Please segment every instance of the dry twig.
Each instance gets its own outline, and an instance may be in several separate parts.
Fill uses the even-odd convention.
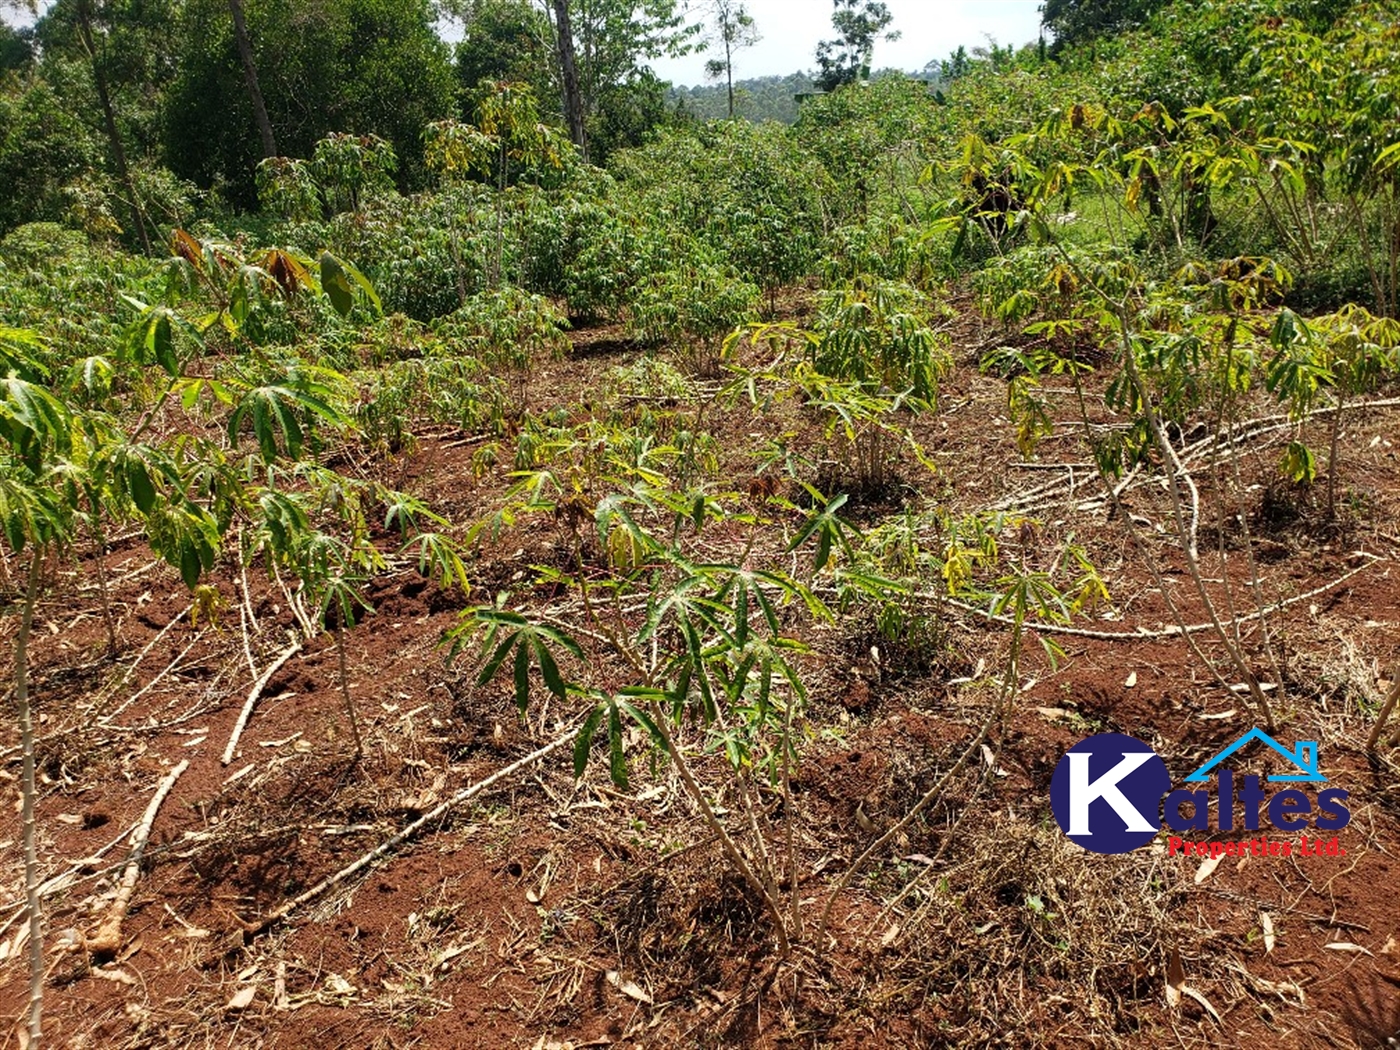
[[[264,932],[302,906],[314,900],[390,853],[393,849],[415,837],[424,827],[443,818],[449,811],[517,772],[532,765],[575,739],[581,730],[581,724],[547,744],[485,778],[459,791],[403,828],[392,836],[342,869],[323,879],[301,894],[284,903],[256,923],[242,923],[246,932],[256,934]]]
[[[124,869],[117,893],[110,910],[94,935],[83,940],[83,947],[93,955],[106,955],[114,953],[120,948],[122,924],[129,910],[131,900],[139,873],[142,858],[154,821],[163,802],[179,778],[190,765],[187,758],[176,765],[159,785],[140,822],[131,835],[132,851]]]
[[[256,704],[267,684],[280,668],[302,648],[302,641],[294,641],[277,656],[253,685],[243,707],[221,758],[222,764],[226,766],[232,762],[238,743]]]

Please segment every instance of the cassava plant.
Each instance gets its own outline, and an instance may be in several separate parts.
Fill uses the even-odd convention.
[[[1322,390],[1330,390],[1333,401],[1329,431],[1327,518],[1335,519],[1340,439],[1346,402],[1373,392],[1383,382],[1400,372],[1400,323],[1391,318],[1378,318],[1354,303],[1337,312],[1306,320],[1289,310],[1280,311],[1270,333],[1275,352],[1267,367],[1266,384],[1270,392],[1287,405],[1292,420],[1303,421],[1312,411]],[[1283,467],[1297,481],[1311,483],[1316,473],[1314,454],[1300,439],[1289,444]]]
[[[636,723],[669,760],[730,861],[767,912],[782,955],[802,929],[796,898],[787,901],[778,887],[785,877],[796,887],[791,828],[785,846],[774,845],[760,794],[769,790],[787,794],[805,691],[799,662],[807,648],[786,627],[793,604],[822,620],[830,614],[809,585],[785,573],[695,559],[691,551],[707,527],[748,520],[733,495],[674,489],[664,474],[640,468],[596,478],[610,494],[591,498],[550,466],[522,477],[513,515],[549,513],[575,552],[571,571],[537,568],[542,578],[577,594],[583,613],[576,623],[554,625],[499,605],[470,609],[454,634],[454,655],[480,638],[480,684],[508,673],[522,709],[530,700],[534,667],[548,692],[558,699],[585,697],[590,706],[576,745],[576,764],[581,773],[596,735],[606,734],[612,776],[623,784],[628,776],[623,723]],[[622,682],[608,687],[569,680],[560,664],[583,656],[578,636],[595,637],[625,667]],[[703,752],[717,752],[724,757],[729,803],[741,813],[737,828],[722,819],[696,768]],[[830,557],[835,506],[795,538],[796,545],[817,544],[819,558]],[[641,617],[630,617],[622,609],[640,599],[645,605]],[[699,753],[689,739],[694,728],[700,732]]]
[[[1075,310],[1092,322],[1086,331],[1113,370],[1107,386],[1106,406],[1127,419],[1129,428],[1106,439],[1093,433],[1078,370],[1072,370],[1084,439],[1093,452],[1108,499],[1121,521],[1135,530],[1131,515],[1120,505],[1118,480],[1129,466],[1161,469],[1173,535],[1216,644],[1225,652],[1223,665],[1210,658],[1187,630],[1178,605],[1163,586],[1162,592],[1189,648],[1223,686],[1229,686],[1226,670],[1245,685],[1256,709],[1271,729],[1275,724],[1273,708],[1240,643],[1239,614],[1229,594],[1222,606],[1206,585],[1197,538],[1200,509],[1199,491],[1172,442],[1168,424],[1176,425],[1207,401],[1206,364],[1222,348],[1218,333],[1237,331],[1249,310],[1277,293],[1280,284],[1274,265],[1265,259],[1222,265],[1217,277],[1197,290],[1158,288],[1133,268],[1106,274],[1085,263],[1085,256],[1072,250],[1057,225],[1047,220],[1048,205],[1074,186],[1087,183],[1102,193],[1120,192],[1125,209],[1140,208],[1139,174],[1109,161],[1119,147],[1120,126],[1105,118],[1072,120],[1061,115],[1033,135],[1017,137],[1010,145],[1024,149],[1044,149],[1046,141],[1066,143],[1063,157],[1042,165],[1022,164],[1021,175],[1026,194],[1024,210],[1017,215],[1054,253],[1072,281]],[[1145,545],[1138,545],[1158,581],[1162,572]],[[1265,616],[1261,603],[1255,615]]]

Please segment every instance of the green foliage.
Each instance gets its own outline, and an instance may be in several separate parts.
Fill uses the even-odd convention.
[[[878,209],[923,210],[923,194],[911,188],[930,162],[939,139],[949,133],[926,84],[900,75],[879,78],[866,85],[857,85],[805,101],[792,131],[801,150],[818,161],[835,186],[827,195],[827,211],[834,223],[863,222],[870,211]]]
[[[538,98],[550,96],[552,86],[549,71],[554,61],[551,27],[545,14],[528,0],[473,0],[464,16],[464,32],[456,48],[454,59],[459,94],[465,99],[484,81],[529,84]]]
[[[436,34],[427,0],[332,0],[307,8],[258,0],[246,0],[247,21],[258,67],[269,72],[259,79],[269,116],[284,157],[310,157],[316,144],[332,132],[378,136],[390,144],[398,159],[400,184],[412,188],[424,183],[421,138],[426,125],[453,112],[453,79],[447,47]],[[178,69],[166,102],[165,150],[170,166],[179,174],[205,187],[218,183],[231,202],[248,207],[257,201],[253,173],[261,153],[226,0],[197,0],[184,6],[178,18]]]
[[[631,365],[614,369],[611,375],[617,391],[624,396],[655,399],[680,400],[693,394],[691,381],[666,359],[644,354]]]
[[[263,207],[278,212],[285,218],[308,218],[360,211],[365,196],[392,193],[397,160],[391,145],[375,135],[357,136],[341,133],[331,133],[316,144],[311,160],[298,160],[285,157],[267,158],[258,164],[256,179],[259,200]]]
[[[528,375],[535,359],[541,355],[561,356],[569,344],[565,334],[567,322],[547,299],[512,286],[501,286],[468,299],[458,310],[434,323],[434,330],[450,353],[474,357],[492,371],[505,371]]]
[[[683,263],[644,278],[632,293],[629,329],[641,342],[673,345],[684,368],[691,373],[711,377],[719,374],[719,351],[722,338],[741,325],[755,319],[760,290],[737,276],[734,271],[708,259],[699,248],[677,252]]]
[[[693,234],[768,293],[812,270],[825,220],[823,196],[828,186],[819,168],[802,156],[789,132],[775,125],[757,126],[727,122],[695,129],[667,132],[649,147],[617,157],[613,167],[627,191],[642,195],[646,210],[670,226]]]
[[[758,123],[773,121],[789,125],[797,120],[799,110],[798,95],[811,95],[816,85],[808,73],[798,72],[784,76],[767,76],[737,79],[734,83],[736,117]],[[691,87],[673,86],[667,91],[666,102],[675,110],[678,117],[706,121],[728,117],[727,91],[724,85],[696,85]]]
[[[538,669],[540,677],[548,691],[560,699],[566,698],[567,685],[560,671],[553,650],[557,648],[577,658],[584,656],[578,644],[566,634],[547,625],[534,623],[519,614],[495,607],[480,607],[466,612],[462,624],[448,635],[453,641],[451,656],[456,656],[468,638],[478,630],[482,632],[482,666],[478,675],[478,684],[485,685],[492,681],[513,652],[511,667],[515,699],[522,713],[527,709],[530,695],[530,670],[532,662]]]
[[[304,443],[317,420],[337,427],[346,425],[347,417],[336,407],[337,395],[335,386],[343,382],[343,377],[324,369],[296,366],[283,377],[256,385],[246,384],[234,404],[227,423],[229,443],[236,448],[245,424],[252,432],[264,461],[271,464],[284,454],[294,460],[301,456]]]
[[[854,380],[871,392],[908,392],[929,403],[936,398],[938,380],[951,367],[946,338],[931,326],[935,307],[928,297],[908,285],[860,276],[847,287],[824,293],[819,300],[817,330],[820,336],[813,349],[812,361],[817,370],[833,378]]]
[[[451,120],[431,123],[424,132],[429,167],[447,181],[479,174],[502,189],[521,173],[537,178],[546,169],[558,169],[573,160],[571,146],[559,130],[541,121],[536,95],[527,83],[485,82],[474,91],[474,125],[463,125]]]
[[[577,70],[590,161],[601,164],[618,148],[639,145],[665,115],[665,86],[649,69],[646,61],[664,56],[677,57],[690,52],[699,42],[700,24],[687,24],[687,6],[674,0],[593,0],[570,9]]]
[[[0,185],[7,187],[0,197],[0,236],[25,223],[63,220],[71,203],[65,189],[74,181],[89,173],[97,163],[97,150],[87,129],[73,114],[64,109],[52,88],[40,80],[21,88],[18,84],[0,83]]]
[[[1165,0],[1047,0],[1041,9],[1043,26],[1053,32],[1057,49],[1066,45],[1082,44],[1102,36],[1114,34],[1143,22],[1156,6],[1160,6]]]
[[[29,39],[7,23],[0,21],[0,75],[25,68],[33,59],[33,52]]]
[[[823,91],[832,92],[843,86],[869,79],[874,45],[880,40],[896,40],[900,33],[889,29],[893,17],[886,4],[877,0],[833,0],[832,24],[838,35],[837,40],[823,40],[817,47],[816,58],[819,69],[816,85]]]
[[[1335,313],[1306,321],[1287,310],[1280,311],[1270,334],[1275,353],[1266,366],[1265,387],[1288,407],[1290,417],[1298,422],[1308,417],[1323,390],[1331,392],[1334,402],[1331,424],[1331,452],[1328,464],[1328,515],[1335,514],[1337,467],[1343,411],[1346,401],[1372,393],[1385,381],[1400,375],[1400,323],[1391,318],[1378,318],[1354,303]],[[1284,474],[1297,483],[1311,484],[1317,473],[1314,453],[1298,438],[1289,443],[1281,464]]]

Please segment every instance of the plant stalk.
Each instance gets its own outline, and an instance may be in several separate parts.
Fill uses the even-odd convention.
[[[28,693],[27,650],[39,590],[42,565],[42,550],[35,546],[32,553],[21,623],[14,645],[14,685],[22,740],[22,812],[26,898],[29,920],[30,994],[28,1008],[28,1050],[39,1050],[42,1032],[43,985],[45,974],[40,886],[37,852],[35,740],[33,717]]]

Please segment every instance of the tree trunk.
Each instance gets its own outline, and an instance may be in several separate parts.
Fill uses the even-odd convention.
[[[552,0],[556,24],[556,37],[563,88],[564,107],[572,141],[579,149],[584,159],[587,160],[587,145],[584,126],[583,104],[579,84],[575,60],[574,45],[567,0]]]
[[[78,27],[83,45],[89,57],[95,88],[103,114],[104,123],[118,176],[127,192],[132,220],[146,255],[151,255],[151,244],[139,199],[130,172],[120,132],[117,125],[106,78],[94,44],[91,28],[91,13],[89,0],[81,0],[77,5]]]
[[[228,0],[234,28],[235,40],[244,71],[244,77],[258,129],[265,159],[278,156],[275,139],[259,84],[256,66],[246,25],[242,0]]]
[[[726,34],[725,43],[726,58],[725,62],[728,98],[728,115],[730,120],[734,119],[735,113],[732,68],[732,58],[731,43]]]
[[[30,992],[28,1016],[28,1049],[35,1050],[40,1046],[44,975],[43,935],[37,854],[35,744],[32,713],[29,702],[27,675],[27,646],[40,584],[43,551],[36,545],[32,550],[28,584],[21,622],[14,644],[14,687],[22,740],[22,813],[25,883],[29,925]]]

